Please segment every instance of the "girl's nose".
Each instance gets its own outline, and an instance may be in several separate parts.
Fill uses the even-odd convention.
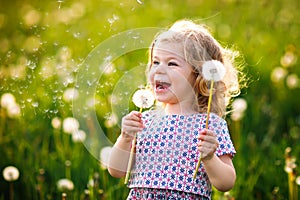
[[[163,63],[161,63],[155,66],[155,72],[156,74],[160,74],[165,73],[165,68]]]

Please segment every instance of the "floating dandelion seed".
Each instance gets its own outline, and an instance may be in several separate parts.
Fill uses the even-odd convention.
[[[143,89],[140,89],[135,92],[132,98],[133,103],[138,107],[140,108],[140,112],[142,112],[142,109],[145,108],[149,108],[154,104],[155,100],[155,98],[152,92],[147,88]],[[128,182],[130,172],[132,164],[133,156],[135,147],[136,139],[136,135],[135,135],[132,142],[130,155],[126,173],[125,182],[123,183],[127,184]]]
[[[58,9],[60,9],[61,8],[61,4],[65,1],[63,0],[57,0],[58,4],[59,2]]]
[[[137,3],[141,4],[145,3],[141,1],[142,0],[137,0]]]
[[[208,102],[207,112],[206,127],[204,128],[208,129],[208,125],[210,113],[212,97],[214,82],[218,82],[218,81],[222,80],[226,73],[226,69],[223,64],[219,61],[215,60],[205,61],[202,67],[202,71],[203,77],[204,79],[211,82],[210,87],[209,97]],[[194,173],[193,179],[195,179],[202,159],[202,153],[200,153],[200,157],[198,160],[198,162],[195,170]]]

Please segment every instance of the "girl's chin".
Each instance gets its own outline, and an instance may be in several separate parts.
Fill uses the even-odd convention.
[[[156,101],[161,102],[159,103],[169,104],[167,103],[173,104],[171,103],[177,102],[177,99],[174,99],[166,95],[162,96],[164,95],[156,95]]]
[[[164,97],[160,96],[156,96],[156,101],[163,103],[168,103],[168,99]]]

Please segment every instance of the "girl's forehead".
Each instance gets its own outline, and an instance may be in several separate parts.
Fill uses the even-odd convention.
[[[169,54],[176,57],[184,58],[184,53],[182,44],[168,41],[160,41],[156,42],[153,48],[153,54],[154,56],[164,54]]]

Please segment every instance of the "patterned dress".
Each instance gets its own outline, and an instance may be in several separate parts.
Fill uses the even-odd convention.
[[[205,127],[206,119],[206,114],[176,115],[162,115],[155,111],[143,112],[143,122],[146,128],[141,132],[137,134],[136,153],[135,164],[132,170],[128,187],[132,188],[127,199],[201,199],[211,199],[212,190],[210,181],[204,168],[201,163],[195,180],[193,180],[193,174],[200,155],[197,147],[199,131]],[[227,154],[232,156],[236,153],[230,138],[226,121],[218,116],[212,113],[209,122],[209,129],[213,131],[217,136],[219,146],[215,152],[217,156],[225,155]]]

